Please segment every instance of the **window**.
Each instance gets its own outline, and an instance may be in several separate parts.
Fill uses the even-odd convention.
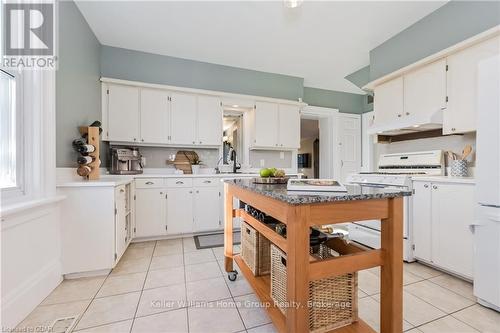
[[[0,109],[1,107],[0,121],[0,188],[4,194],[22,191],[22,176],[20,171],[21,161],[21,146],[22,137],[20,128],[21,117],[19,117],[18,98],[16,92],[16,77],[9,73],[0,69]]]

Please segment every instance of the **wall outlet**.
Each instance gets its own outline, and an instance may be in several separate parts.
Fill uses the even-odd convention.
[[[265,161],[266,160],[262,159],[260,161],[260,166],[263,167],[265,166]]]
[[[280,159],[282,159],[282,161],[285,157],[285,152],[280,152]]]

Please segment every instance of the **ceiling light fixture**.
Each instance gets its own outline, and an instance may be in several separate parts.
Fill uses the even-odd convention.
[[[300,6],[302,4],[303,0],[284,0],[285,7],[290,8],[296,8]]]

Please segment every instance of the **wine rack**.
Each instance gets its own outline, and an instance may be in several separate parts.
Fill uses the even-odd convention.
[[[99,131],[99,127],[87,126],[79,126],[79,131],[82,136],[87,136],[87,144],[91,145],[95,147],[94,151],[87,154],[93,158],[93,161],[87,165],[92,169],[89,175],[84,178],[91,180],[95,180],[99,179],[100,175],[100,163],[99,146],[100,136]]]

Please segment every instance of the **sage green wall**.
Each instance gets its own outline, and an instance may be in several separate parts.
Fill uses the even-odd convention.
[[[77,154],[72,149],[71,143],[73,139],[79,136],[78,126],[89,124],[95,120],[101,119],[100,102],[100,44],[73,1],[59,1],[59,44],[58,67],[56,74],[56,167],[75,167]],[[100,159],[106,165],[105,156]]]
[[[340,112],[347,113],[352,113],[359,114],[365,112],[364,100],[366,99],[366,95],[335,91],[320,89],[318,88],[304,87],[304,94],[303,101],[309,105],[323,107],[339,109]]]
[[[370,66],[366,66],[346,76],[345,79],[349,81],[358,87],[361,88],[367,84],[370,80]]]
[[[375,48],[370,51],[370,81],[381,77],[398,69],[408,65],[500,24],[500,1],[451,1]]]
[[[303,96],[303,78],[257,71],[190,60],[107,46],[101,46],[101,75],[106,77],[185,87],[269,97],[297,100]]]

